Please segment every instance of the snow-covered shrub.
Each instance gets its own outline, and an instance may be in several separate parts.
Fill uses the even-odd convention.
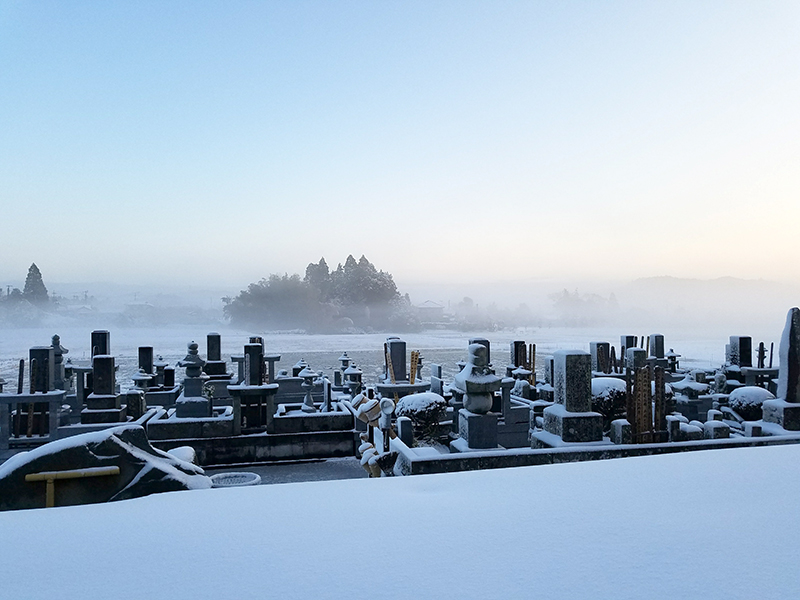
[[[439,424],[446,411],[447,403],[443,397],[435,393],[428,392],[407,395],[400,399],[396,407],[395,413],[398,417],[403,416],[409,417],[413,421],[415,432],[415,438],[432,440],[438,436]]]
[[[610,431],[612,421],[619,418],[625,418],[626,404],[626,385],[623,380],[612,377],[602,377],[600,378],[593,378],[591,382],[592,392],[592,410],[599,413],[603,416],[603,428],[604,432]]]
[[[728,399],[728,406],[738,414],[746,421],[753,421],[762,419],[762,403],[766,400],[770,400],[775,398],[774,394],[763,388],[755,386],[743,386],[732,391]]]

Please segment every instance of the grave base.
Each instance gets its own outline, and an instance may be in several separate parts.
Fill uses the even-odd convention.
[[[544,423],[543,429],[547,432],[558,436],[565,442],[594,442],[603,440],[602,414],[592,412],[568,412],[562,404],[556,404],[547,408],[543,411]]]
[[[211,416],[211,402],[206,397],[186,397],[182,395],[176,401],[176,417],[181,418],[207,418]]]
[[[103,409],[83,409],[81,412],[81,424],[98,424],[127,422],[127,407],[124,405],[119,408]]]
[[[762,420],[769,423],[775,423],[790,431],[800,431],[800,403],[790,403],[780,399],[763,401],[762,406],[763,415]]]
[[[477,414],[463,408],[459,410],[459,437],[466,441],[467,445],[470,449],[489,449],[498,447],[498,436],[497,415],[492,413],[482,414]]]

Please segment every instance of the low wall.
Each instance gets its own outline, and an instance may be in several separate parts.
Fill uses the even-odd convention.
[[[181,446],[191,446],[196,451],[198,462],[201,466],[211,466],[286,460],[298,460],[314,458],[354,457],[356,446],[357,434],[352,430],[278,434],[260,434],[200,439],[196,438],[161,440],[153,440],[151,445],[162,450],[167,450]]]
[[[746,438],[742,437],[653,444],[604,445],[581,448],[518,449],[491,451],[481,451],[451,454],[429,455],[422,456],[418,455],[398,438],[391,440],[391,450],[399,452],[395,468],[396,474],[409,475],[426,474],[550,464],[674,453],[679,452],[757,446],[792,444],[800,443],[800,434],[788,435]],[[380,431],[376,431],[376,446],[382,443]]]

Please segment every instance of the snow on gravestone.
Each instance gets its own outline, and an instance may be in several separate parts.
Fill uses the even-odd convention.
[[[785,429],[793,431],[800,431],[800,308],[795,307],[789,310],[780,345],[780,364],[778,386],[778,399],[762,402],[763,421],[779,424]]]

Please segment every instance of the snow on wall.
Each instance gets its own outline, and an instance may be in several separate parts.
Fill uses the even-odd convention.
[[[195,600],[215,599],[442,598],[652,599],[685,597],[715,600],[794,598],[800,594],[800,578],[791,558],[800,543],[800,526],[795,499],[800,497],[800,446],[772,446],[581,463],[387,479],[316,482],[165,494],[111,504],[0,513],[0,573],[3,598],[78,600],[88,598]],[[37,564],[35,581],[19,576]]]

